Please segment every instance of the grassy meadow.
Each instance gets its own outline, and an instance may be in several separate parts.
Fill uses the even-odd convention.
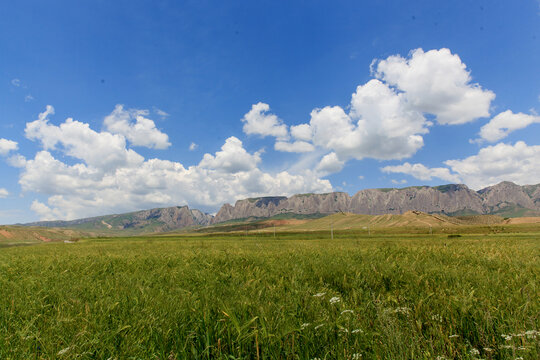
[[[287,234],[253,234],[90,239],[71,244],[53,243],[0,249],[0,359],[440,359],[538,359],[540,355],[540,233],[447,236],[443,235],[351,235],[342,230],[330,241],[328,232]]]

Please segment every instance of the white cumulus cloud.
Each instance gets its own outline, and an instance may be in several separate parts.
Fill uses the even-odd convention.
[[[344,161],[341,161],[334,152],[333,152],[324,156],[319,163],[316,168],[317,172],[322,173],[320,174],[326,175],[338,172],[342,170],[344,165]]]
[[[7,198],[5,197],[9,196],[9,192],[8,190],[4,188],[0,188],[0,198]]]
[[[434,178],[438,178],[447,181],[456,183],[460,183],[460,178],[456,174],[452,174],[448,168],[429,168],[424,165],[419,163],[413,164],[407,162],[401,165],[392,166],[388,166],[381,168],[381,171],[387,173],[401,173],[410,175],[420,180],[428,181]]]
[[[444,48],[425,52],[421,49],[412,50],[408,58],[397,55],[391,56],[383,60],[373,62],[372,67],[375,78],[358,87],[352,95],[348,112],[340,106],[328,106],[311,111],[310,123],[290,126],[290,135],[295,139],[314,145],[311,149],[304,143],[293,144],[279,139],[275,146],[276,151],[307,152],[321,149],[333,152],[340,161],[369,158],[381,160],[402,159],[410,157],[425,145],[423,136],[428,133],[432,123],[426,119],[426,114],[433,114],[438,124],[460,124],[472,121],[478,118],[489,116],[489,107],[495,96],[493,92],[482,89],[480,85],[474,83],[466,66],[457,55]],[[266,119],[266,129],[275,129],[279,126],[281,137],[287,136],[287,127],[274,114],[271,119]],[[260,103],[250,113],[259,114],[269,109],[268,105]]]
[[[148,111],[144,110],[125,110],[122,105],[117,105],[112,113],[104,118],[104,123],[105,127],[110,133],[123,135],[133,146],[141,146],[158,149],[166,149],[171,145],[168,139],[168,135],[157,129],[153,120],[146,118]]]
[[[91,129],[87,123],[83,123],[69,118],[63,123],[58,126],[49,123],[48,115],[54,114],[54,108],[48,105],[46,111],[40,114],[37,120],[26,124],[25,133],[26,137],[31,140],[40,140],[44,150],[54,150],[60,147],[66,154],[75,158],[83,160],[86,164],[100,170],[107,171],[122,166],[134,166],[140,164],[145,159],[134,151],[126,148],[126,140],[122,135],[114,134],[107,132],[97,132]]]
[[[292,136],[297,139],[299,140],[310,141],[312,138],[312,132],[310,126],[307,124],[299,124],[301,125],[294,126],[294,125],[290,127],[290,131]]]
[[[259,135],[263,137],[272,136],[280,139],[284,139],[288,137],[288,133],[287,126],[282,123],[282,122],[276,115],[268,113],[270,109],[269,105],[261,102],[258,103],[253,105],[250,111],[243,116],[242,121],[243,123],[244,121],[243,132],[249,135]]]
[[[434,114],[440,124],[461,124],[469,122],[481,117],[488,117],[490,104],[495,97],[493,92],[482,89],[480,85],[473,83],[470,74],[465,65],[457,54],[452,54],[449,49],[444,48],[439,50],[432,50],[425,52],[421,49],[412,50],[409,58],[404,58],[398,55],[392,56],[377,62],[375,72],[376,76],[391,85],[396,87],[403,92],[411,108],[426,113]]]
[[[275,150],[285,152],[303,153],[312,151],[316,148],[310,143],[305,141],[285,142],[287,141],[276,141],[275,145],[274,146]]]
[[[231,137],[226,139],[225,143],[215,155],[205,154],[200,164],[201,167],[231,173],[236,173],[242,171],[248,171],[256,168],[258,163],[261,161],[260,152],[257,152],[253,154],[248,153],[243,147],[242,141],[235,137]]]
[[[0,138],[0,155],[4,156],[8,154],[9,152],[14,151],[18,149],[18,143],[14,141],[2,138]]]
[[[327,192],[332,190],[331,182],[321,179],[315,171],[303,170],[293,173],[286,171],[266,172],[259,168],[262,151],[249,153],[238,138],[230,136],[215,154],[205,154],[199,164],[187,167],[178,162],[159,159],[146,159],[131,149],[123,136],[105,131],[97,132],[91,129],[88,124],[69,119],[57,126],[50,123],[48,117],[55,111],[51,106],[34,121],[27,123],[26,134],[29,139],[39,142],[42,148],[32,159],[16,154],[10,157],[8,163],[21,169],[19,183],[24,193],[37,193],[47,196],[46,201],[33,201],[31,208],[42,219],[69,219],[157,207],[187,204],[191,207],[207,211],[214,211],[225,202],[233,202],[240,198],[269,195],[290,195],[303,192]],[[69,163],[56,156],[57,153],[71,156]]]
[[[502,139],[508,136],[512,132],[526,127],[534,123],[540,123],[540,116],[534,115],[529,115],[522,113],[513,113],[510,109],[499,114],[494,117],[485,125],[480,130],[480,138],[490,142],[494,142]]]
[[[198,146],[195,142],[192,142],[189,147],[189,150],[192,151],[196,150]]]
[[[522,141],[518,141],[514,145],[501,143],[480,149],[477,155],[470,156],[464,159],[458,160],[448,160],[444,162],[471,188],[478,189],[496,184],[502,181],[511,181],[521,185],[538,183],[540,179],[540,146],[530,146]]]
[[[312,111],[309,125],[314,145],[335,152],[340,160],[371,158],[383,160],[394,159],[399,159],[411,156],[423,146],[423,139],[422,135],[428,132],[427,128],[430,124],[421,113],[407,109],[402,96],[379,80],[372,80],[364,85],[358,87],[356,92],[352,95],[350,110],[348,114],[339,106],[316,109]]]
[[[415,164],[405,163],[401,165],[384,167],[380,170],[387,173],[404,173],[421,180],[430,180],[436,178],[455,183],[464,183],[476,190],[505,181],[511,181],[518,184],[537,184],[540,179],[540,146],[530,146],[522,141],[518,141],[514,145],[501,143],[480,149],[478,154],[467,157],[463,159],[448,160],[443,163],[449,167],[428,168],[422,164]]]

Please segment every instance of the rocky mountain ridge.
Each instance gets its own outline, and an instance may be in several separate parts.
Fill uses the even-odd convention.
[[[321,214],[321,216],[338,212],[373,215],[390,214],[402,214],[410,210],[451,215],[478,214],[496,214],[507,217],[526,216],[540,216],[540,184],[520,186],[510,182],[503,182],[475,192],[463,184],[452,184],[433,187],[421,186],[398,188],[367,189],[359,191],[354,196],[341,192],[335,192],[323,194],[298,194],[290,197],[280,196],[272,196],[246,199],[236,201],[235,205],[224,204],[215,216],[184,206],[151,209],[129,213],[103,216],[67,221],[44,221],[25,224],[31,226],[70,228],[93,231],[136,233],[165,232],[189,227],[206,226],[236,219],[265,218],[282,215],[297,217]]]
[[[285,213],[300,214],[329,214],[337,212],[347,212],[357,214],[377,215],[382,214],[401,214],[412,209],[428,213],[442,213],[451,215],[472,214],[498,214],[511,217],[532,214],[537,215],[540,211],[540,184],[520,186],[510,182],[502,182],[475,192],[463,184],[452,184],[433,187],[425,186],[419,186],[402,188],[372,189],[361,190],[352,196],[342,192],[337,192],[322,194],[306,194],[294,195],[288,198],[284,196],[252,198],[237,201],[234,206],[227,204],[223,205],[212,221],[213,224],[231,220],[253,217],[270,217]]]

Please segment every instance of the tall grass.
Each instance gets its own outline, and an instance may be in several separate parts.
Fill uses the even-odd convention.
[[[0,249],[0,359],[60,358],[73,359],[314,359],[474,359],[537,359],[540,353],[539,300],[540,241],[538,235],[471,236],[449,239],[445,236],[422,237],[388,236],[350,239],[343,233],[332,242],[328,239],[309,239],[310,234],[289,234],[275,240],[271,237],[232,236],[104,239],[83,241],[76,244],[46,244],[37,246]]]

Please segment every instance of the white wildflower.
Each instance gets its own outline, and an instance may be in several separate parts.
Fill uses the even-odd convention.
[[[310,323],[303,323],[301,326],[301,330],[303,330],[311,325]]]
[[[473,348],[468,352],[472,355],[479,355],[480,353],[478,349],[474,348]]]
[[[336,304],[342,301],[341,300],[339,297],[333,297],[328,301],[332,304]]]
[[[526,350],[526,347],[522,346],[521,346],[516,349],[518,350],[522,350],[520,351]]]
[[[449,338],[456,338],[460,336],[461,335],[455,334],[451,335],[450,334]]]
[[[324,326],[324,324],[320,324],[316,326],[313,328],[316,330]]]
[[[352,355],[351,359],[353,360],[357,360],[361,359],[362,355],[363,354],[357,353],[356,353]]]
[[[512,349],[515,347],[511,345],[502,345],[501,348],[508,349]]]
[[[355,329],[351,331],[352,334],[361,333],[363,333],[363,330],[361,329]]]
[[[341,313],[341,315],[347,314],[348,313],[352,314],[355,312],[352,310],[343,310]]]
[[[535,330],[529,330],[525,332],[526,337],[530,339],[536,339],[537,336],[540,335],[540,332],[539,332]]]
[[[341,327],[339,328],[339,332],[344,333],[348,333],[349,331],[348,329]]]
[[[523,357],[516,357],[515,360],[523,360]]]
[[[63,355],[69,351],[70,349],[70,347],[66,347],[68,348],[61,349],[57,354],[57,356],[59,356]]]
[[[443,322],[443,320],[442,316],[438,314],[433,314],[435,315],[432,315],[431,319],[434,321]]]
[[[313,297],[322,297],[327,294],[325,292],[321,292],[321,293],[314,294]]]
[[[500,336],[506,340],[504,341],[508,341],[512,340],[512,335],[509,335],[503,334]]]
[[[397,313],[405,314],[406,315],[410,313],[411,309],[407,307],[399,307],[395,309],[394,312]]]
[[[487,352],[493,352],[493,349],[488,347],[484,347],[483,350]]]
[[[443,356],[437,356],[435,360],[447,360],[447,358]]]

